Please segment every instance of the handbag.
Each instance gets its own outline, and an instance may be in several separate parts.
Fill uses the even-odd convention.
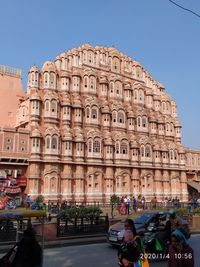
[[[15,258],[17,252],[18,246],[16,243],[7,253],[7,254],[2,257],[0,261],[0,267],[12,267],[12,264]]]

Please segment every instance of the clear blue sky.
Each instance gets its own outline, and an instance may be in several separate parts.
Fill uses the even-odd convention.
[[[58,54],[71,48],[76,47],[84,43],[90,43],[94,45],[114,46],[121,51],[140,62],[156,80],[164,84],[167,91],[177,103],[179,116],[183,127],[182,132],[182,142],[187,147],[200,149],[200,122],[199,118],[200,82],[200,18],[180,9],[172,4],[167,0],[33,0],[7,0],[0,2],[0,64],[21,68],[23,72],[23,83],[26,88],[27,74],[29,67],[36,63],[40,68],[45,60],[53,60]],[[200,0],[173,0],[180,4],[200,14]]]

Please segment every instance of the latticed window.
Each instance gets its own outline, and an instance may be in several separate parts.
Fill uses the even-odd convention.
[[[50,106],[50,105],[49,101],[45,101],[45,109],[48,113]]]
[[[57,149],[57,136],[53,136],[52,139],[52,149]]]
[[[92,140],[89,140],[88,143],[88,152],[92,152]]]
[[[116,122],[117,116],[116,111],[114,111],[113,114],[113,122]]]
[[[84,87],[87,88],[88,86],[88,77],[86,77],[88,76],[84,77]]]
[[[49,149],[50,147],[50,136],[47,136],[46,139],[46,148]]]
[[[91,113],[91,115],[93,119],[97,119],[97,109],[96,108],[92,108]]]
[[[49,84],[49,73],[44,73],[44,87],[47,88]]]
[[[89,118],[90,116],[90,108],[86,108],[86,117]]]
[[[97,140],[95,140],[93,144],[93,152],[98,153],[100,153],[100,142]]]
[[[51,111],[52,113],[56,113],[57,105],[57,103],[54,99],[51,103]]]
[[[141,117],[138,117],[137,120],[137,124],[139,128],[141,125]]]
[[[116,145],[116,154],[119,154],[119,142],[117,142]]]
[[[128,154],[128,147],[126,142],[122,142],[121,145],[121,154]]]
[[[145,155],[145,149],[143,145],[141,148],[141,157],[144,157]]]
[[[124,113],[122,112],[118,112],[118,122],[123,124],[125,120],[124,117]]]
[[[90,78],[90,88],[93,90],[97,89],[96,88],[96,78],[92,76]]]
[[[145,151],[145,156],[148,158],[152,157],[151,156],[151,149],[150,145],[147,145]]]
[[[147,119],[148,118],[144,117],[142,119],[142,125],[143,127],[147,127]]]
[[[56,77],[54,73],[50,73],[50,87],[54,89],[55,89],[56,85]]]
[[[138,98],[138,91],[136,90],[134,90],[134,99],[137,100]]]

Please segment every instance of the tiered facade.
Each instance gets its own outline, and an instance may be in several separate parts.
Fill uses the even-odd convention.
[[[81,201],[109,201],[111,194],[124,195],[143,195],[149,201],[155,194],[158,200],[162,200],[166,197],[177,197],[183,201],[188,199],[185,150],[181,144],[181,127],[177,115],[175,102],[165,93],[163,85],[153,79],[149,73],[137,62],[113,48],[96,47],[86,44],[76,49],[73,49],[56,57],[55,62],[46,61],[40,71],[35,65],[29,70],[27,92],[25,100],[20,104],[17,119],[17,127],[24,127],[30,131],[30,154],[28,175],[28,191],[32,197],[42,194],[46,199],[55,200],[61,199]]]

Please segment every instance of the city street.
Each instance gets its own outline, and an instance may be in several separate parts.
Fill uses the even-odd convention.
[[[114,267],[118,266],[116,254],[117,254],[117,250],[112,248],[112,247],[105,243],[96,244],[77,246],[65,247],[50,249],[45,250],[44,257],[44,267],[53,267],[57,266],[62,267],[86,267],[90,266],[101,267],[105,266]],[[198,256],[199,249],[200,235],[192,235],[190,242],[194,250],[195,254],[195,267],[200,266],[200,259]],[[165,267],[167,266],[166,262],[155,262],[150,264],[150,267]]]

